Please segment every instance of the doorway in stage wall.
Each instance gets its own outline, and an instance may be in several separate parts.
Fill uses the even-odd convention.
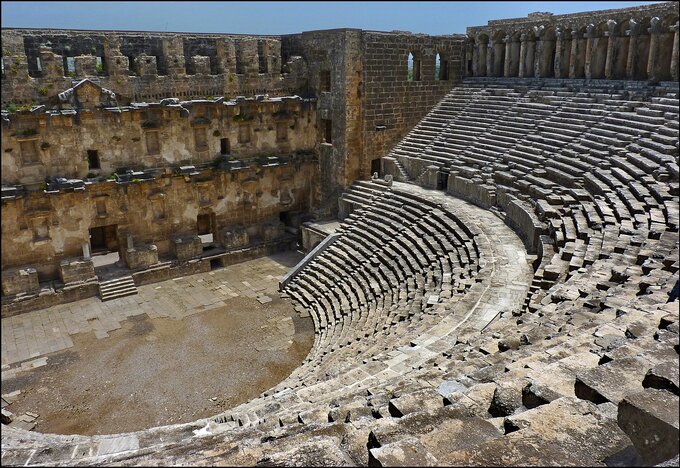
[[[373,159],[371,162],[371,177],[374,173],[378,173],[379,178],[380,177],[382,176],[381,169],[381,158],[376,158],[378,159]]]
[[[119,247],[117,236],[117,225],[109,225],[105,226],[95,227],[89,229],[91,249],[93,254],[115,251],[117,251]]]
[[[111,275],[115,275],[115,272],[118,267],[120,262],[119,245],[117,230],[117,225],[109,225],[105,226],[95,227],[89,229],[91,255],[96,274],[99,276],[100,280],[107,278]]]
[[[197,215],[197,233],[200,238],[203,245],[203,250],[206,251],[215,248],[214,243],[215,217],[215,213],[206,213]]]

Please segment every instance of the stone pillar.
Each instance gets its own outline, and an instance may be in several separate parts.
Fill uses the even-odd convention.
[[[679,80],[679,74],[678,70],[679,66],[679,33],[678,35],[679,27],[679,23],[677,22],[672,26],[669,29],[674,32],[674,36],[672,54],[670,68],[670,73],[673,80]]]
[[[475,77],[479,76],[479,71],[478,62],[479,54],[478,50],[480,46],[479,42],[475,41],[472,52],[472,72]]]
[[[576,79],[576,69],[578,57],[578,46],[579,38],[578,31],[572,31],[571,34],[572,38],[571,43],[571,48],[569,65],[569,79]]]
[[[504,77],[509,78],[511,75],[511,69],[512,39],[510,35],[506,35],[504,39],[505,45],[504,71]]]
[[[545,32],[545,27],[542,25],[534,29],[536,37],[534,52],[533,63],[533,76],[537,78],[542,77],[541,68],[541,64],[543,59],[544,45],[543,37]]]
[[[587,31],[584,37],[587,39],[586,45],[585,58],[584,71],[586,79],[591,79],[592,75],[591,68],[592,55],[593,51],[592,49],[593,41],[595,34],[594,30],[595,26],[591,24],[587,26]]]
[[[562,50],[563,44],[562,40],[564,33],[560,28],[556,28],[556,40],[554,56],[554,78],[561,78],[563,66],[568,66],[568,64],[562,64]]]
[[[605,33],[608,38],[607,50],[605,64],[605,78],[609,80],[613,79],[613,69],[614,53],[615,43],[617,39],[616,36],[616,30],[615,30],[617,23],[612,20],[608,20],[607,24],[608,26],[608,31]]]
[[[524,32],[520,37],[520,44],[519,65],[519,69],[518,76],[522,79],[525,75],[525,63],[527,52],[527,36]]]
[[[635,73],[635,65],[637,58],[637,40],[639,35],[640,29],[640,25],[632,19],[630,20],[629,43],[627,60],[626,71],[626,77],[631,80],[634,79]]]
[[[656,60],[658,52],[659,42],[659,38],[661,31],[661,21],[657,16],[651,19],[649,31],[650,35],[649,51],[647,67],[647,80],[656,80]]]
[[[134,249],[133,237],[132,234],[128,233],[127,236],[127,248],[130,249]]]
[[[494,76],[494,67],[493,69],[494,61],[494,42],[490,39],[487,46],[486,61],[486,76]]]
[[[90,259],[91,258],[90,247],[89,243],[87,242],[83,242],[82,245],[83,258],[86,260]]]
[[[488,42],[480,42],[477,47],[478,53],[478,58],[477,62],[478,74],[477,76],[487,76],[487,64],[488,46]]]

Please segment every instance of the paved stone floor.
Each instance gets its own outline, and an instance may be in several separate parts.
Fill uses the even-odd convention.
[[[20,363],[23,368],[37,367],[45,363],[44,355],[73,347],[72,335],[84,332],[94,332],[97,338],[106,338],[109,331],[121,328],[121,322],[130,317],[147,313],[150,318],[165,318],[178,319],[224,306],[226,300],[237,297],[255,298],[265,303],[274,295],[278,294],[278,280],[303,257],[298,252],[286,252],[249,261],[211,272],[184,277],[139,287],[139,294],[104,302],[96,297],[2,319],[1,335],[2,341],[1,351],[2,373],[3,380],[13,374]]]
[[[140,287],[138,295],[102,303],[95,298],[8,318],[2,320],[2,391],[3,407],[16,414],[12,426],[59,434],[93,434],[116,433],[208,417],[254,397],[284,379],[307,355],[314,339],[312,318],[295,313],[290,302],[279,297],[278,281],[302,256],[296,252],[287,252],[246,262],[210,272]]]

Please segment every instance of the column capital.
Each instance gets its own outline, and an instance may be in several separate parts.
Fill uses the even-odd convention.
[[[648,28],[648,32],[651,34],[661,34],[662,30],[661,21],[659,17],[653,17],[650,22],[650,28]]]
[[[596,37],[597,34],[596,33],[595,25],[591,23],[586,28],[586,33],[584,34],[584,38],[589,39],[587,38],[592,38]]]
[[[679,22],[675,21],[677,22],[673,25],[669,27],[669,30],[673,32],[677,33],[679,29]]]
[[[503,40],[506,44],[509,43],[516,42],[512,40],[514,39],[509,35],[506,35],[503,39]]]

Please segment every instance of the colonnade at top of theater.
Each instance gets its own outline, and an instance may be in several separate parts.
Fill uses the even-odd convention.
[[[468,35],[468,76],[561,78],[584,79],[648,80],[661,81],[678,80],[678,15],[634,17],[623,20],[608,19],[597,23],[575,24],[564,24],[549,22],[527,26],[515,30],[499,28],[472,28],[478,31]]]

